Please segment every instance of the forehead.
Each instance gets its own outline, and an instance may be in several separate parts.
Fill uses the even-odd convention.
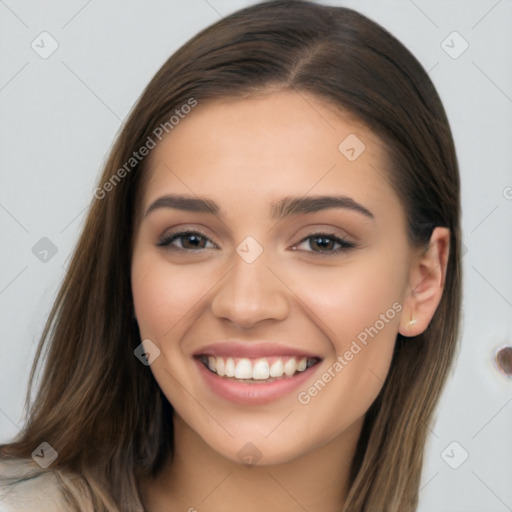
[[[293,91],[280,91],[250,98],[209,101],[199,105],[188,115],[181,119],[151,153],[144,190],[144,206],[165,192],[205,195],[219,198],[219,202],[246,202],[251,198],[261,201],[268,201],[285,196],[315,195],[337,193],[357,196],[358,200],[374,203],[400,203],[388,179],[386,169],[386,149],[380,139],[369,129],[353,117],[314,96]]]

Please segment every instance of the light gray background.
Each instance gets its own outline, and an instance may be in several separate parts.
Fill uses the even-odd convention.
[[[38,339],[83,222],[92,191],[116,132],[139,94],[167,57],[200,29],[239,8],[254,3],[235,0],[149,1],[70,1],[0,0],[0,220],[2,247],[0,254],[0,299],[2,340],[0,344],[0,443],[12,438],[21,424],[28,373]],[[415,54],[429,72],[445,104],[457,146],[462,179],[465,295],[462,343],[458,363],[445,390],[428,443],[420,499],[420,512],[497,512],[512,511],[512,380],[499,372],[493,362],[494,351],[502,345],[512,343],[512,35],[512,0],[486,1],[364,0],[324,3],[354,7],[391,31]],[[48,237],[59,250],[44,263],[32,253],[32,248],[42,237]],[[58,42],[58,49],[45,60],[31,48],[32,41],[48,50],[51,40],[40,41],[45,30]],[[463,48],[463,41],[452,34],[456,30],[470,46],[457,58],[451,57]]]

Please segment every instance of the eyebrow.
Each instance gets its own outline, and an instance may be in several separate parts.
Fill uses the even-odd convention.
[[[351,198],[346,196],[310,196],[306,197],[286,197],[279,201],[271,205],[271,216],[275,219],[283,219],[289,216],[308,213],[312,213],[328,209],[337,208],[341,208],[351,210],[360,213],[373,220],[374,216],[371,211]],[[220,215],[220,208],[215,202],[209,199],[189,196],[185,195],[167,195],[159,198],[152,203],[145,212],[145,217],[155,210],[161,208],[169,208],[202,213],[209,213],[215,215]]]
[[[293,215],[305,213],[312,213],[333,208],[342,208],[352,210],[360,213],[369,218],[374,219],[373,213],[365,207],[349,197],[345,196],[310,196],[297,198],[289,197],[285,198],[278,202],[272,205],[272,218],[281,219]]]

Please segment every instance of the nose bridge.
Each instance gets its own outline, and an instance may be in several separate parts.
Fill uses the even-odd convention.
[[[255,257],[254,247],[247,246],[242,243],[232,257],[232,265],[231,269],[221,283],[212,300],[211,308],[215,316],[227,319],[241,326],[247,327],[266,319],[284,319],[288,312],[288,300],[284,286],[274,275],[267,266],[269,261],[264,250]],[[249,247],[248,251],[242,251]]]

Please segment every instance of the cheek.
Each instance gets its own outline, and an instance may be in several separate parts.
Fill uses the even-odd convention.
[[[132,290],[135,312],[142,337],[146,337],[157,340],[162,343],[169,337],[175,333],[175,327],[189,315],[194,315],[195,307],[199,306],[202,298],[212,286],[208,281],[206,276],[195,265],[194,272],[184,266],[176,267],[150,251],[139,253],[135,252],[132,267]]]
[[[331,354],[323,363],[323,370],[309,388],[301,390],[298,401],[307,409],[311,406],[315,411],[315,417],[323,418],[324,425],[331,425],[332,435],[336,434],[342,422],[345,426],[364,415],[379,393],[388,373],[394,349],[401,308],[401,293],[405,277],[403,262],[391,258],[383,262],[382,253],[379,259],[363,258],[329,273],[312,275],[307,281],[302,281],[302,287],[299,293],[304,302],[317,318],[317,323],[331,342]]]
[[[401,307],[403,284],[405,280],[404,265],[400,262],[389,260],[384,263],[382,258],[367,257],[354,260],[336,269],[331,268],[313,272],[304,272],[302,277],[293,287],[306,306],[317,318],[327,337],[331,339],[337,353],[342,353],[347,349],[347,345],[360,334],[377,323],[377,327],[384,337],[388,337],[393,341],[398,329],[399,311]]]

